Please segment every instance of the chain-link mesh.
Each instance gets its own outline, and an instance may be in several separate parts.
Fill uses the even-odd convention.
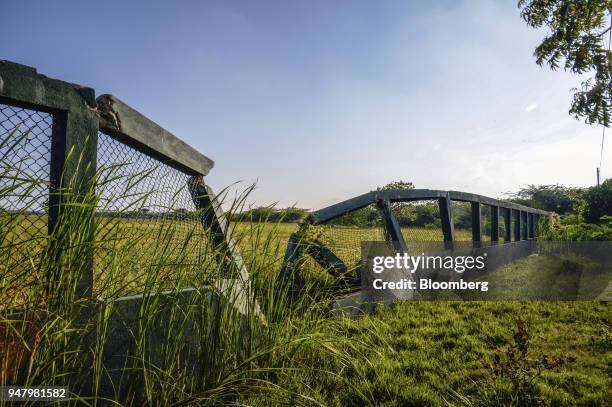
[[[500,241],[506,242],[505,238],[506,236],[506,224],[510,225],[509,226],[509,228],[510,238],[512,234],[512,228],[511,215],[509,223],[507,223],[506,219],[509,215],[509,211],[502,209],[500,212],[499,223],[500,221]]]
[[[100,198],[97,213],[99,247],[95,256],[94,267],[98,280],[94,288],[97,292],[137,292],[145,282],[142,277],[156,274],[156,284],[171,285],[181,279],[192,279],[192,284],[204,277],[202,273],[213,259],[207,234],[201,222],[201,216],[194,204],[190,176],[124,144],[103,133],[98,134],[97,168],[101,174],[97,193]],[[118,288],[115,283],[120,280],[125,285]],[[121,279],[109,271],[122,273]],[[129,253],[118,257],[117,253]],[[115,284],[111,289],[110,284]]]
[[[20,297],[25,297],[31,292],[27,287],[39,280],[35,275],[41,254],[44,249],[48,228],[48,218],[47,209],[49,196],[51,145],[53,118],[51,114],[4,104],[0,104],[0,282],[2,293],[10,295],[10,303],[20,302]],[[8,300],[3,298],[0,302]]]
[[[505,230],[505,212],[504,210],[500,208],[499,212],[498,221],[498,241],[500,242],[504,242]]]
[[[320,240],[327,247],[342,260],[349,270],[353,270],[360,265],[361,257],[361,241],[385,241],[385,232],[383,219],[380,211],[374,203],[368,206],[345,214],[327,223],[320,225],[322,230]]]
[[[511,210],[511,238],[512,242],[517,240],[516,232],[518,221],[518,212],[514,210]],[[520,240],[520,234],[518,240]]]
[[[400,226],[405,241],[409,244],[412,242],[440,242],[444,240],[441,224],[439,205],[437,200],[424,200],[420,201],[400,202],[391,202],[391,208],[394,215]]]
[[[471,203],[467,202],[451,201],[451,210],[455,236],[455,240],[459,242],[464,241],[472,241],[472,226]]]
[[[15,234],[21,238],[29,238],[34,235],[47,234],[47,204],[49,196],[50,163],[52,127],[53,117],[47,113],[0,104],[0,155],[3,167],[0,185],[3,191],[0,207],[2,211],[27,213],[22,222],[15,225]]]
[[[488,205],[481,205],[481,217],[482,237],[481,242],[490,242],[491,240],[492,211],[492,207]]]

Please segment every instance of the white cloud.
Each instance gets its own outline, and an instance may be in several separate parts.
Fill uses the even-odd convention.
[[[528,112],[532,111],[536,109],[537,109],[537,104],[531,104],[527,106],[526,106],[525,110]]]

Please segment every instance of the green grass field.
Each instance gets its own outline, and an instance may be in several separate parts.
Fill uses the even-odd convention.
[[[368,348],[355,355],[361,362],[354,367],[331,363],[322,353],[310,348],[299,353],[300,363],[313,366],[313,370],[301,370],[274,378],[278,384],[298,394],[307,394],[321,405],[366,405],[374,400],[380,405],[434,406],[445,405],[483,406],[496,405],[605,405],[612,398],[610,370],[612,366],[612,308],[606,301],[539,301],[438,302],[417,301],[399,304],[390,309],[380,307],[375,314],[355,320],[343,320],[340,331],[334,324],[333,333],[341,332],[351,343],[361,343]],[[529,298],[544,298],[551,291],[569,291],[575,285],[575,276],[563,270],[564,259],[552,256],[535,256],[516,261],[487,276],[498,297],[512,298],[518,291]],[[342,256],[359,255],[359,240],[379,240],[380,234],[373,229],[359,229],[335,227],[328,232],[337,242],[336,250]],[[610,298],[612,291],[608,274],[601,273],[599,281],[603,287],[578,287],[583,290],[597,291],[597,298]],[[296,225],[279,224],[278,239],[283,241],[296,229]],[[425,240],[432,240],[430,230],[403,230],[412,235],[415,242],[420,235]],[[521,334],[528,338],[524,355],[516,339]],[[459,240],[469,240],[472,232],[459,229]],[[246,399],[246,403],[258,404],[258,399]],[[555,277],[555,287],[550,286],[551,276]]]
[[[612,378],[609,373],[612,366],[612,308],[607,301],[413,301],[396,304],[393,308],[379,307],[374,314],[355,319],[343,319],[340,328],[331,323],[330,332],[341,332],[349,343],[364,345],[359,350],[343,349],[361,361],[355,365],[347,366],[330,359],[319,349],[307,348],[294,357],[314,368],[276,377],[278,384],[298,394],[306,393],[321,405],[367,405],[375,400],[377,405],[401,406],[526,406],[537,405],[560,406],[606,406],[612,398]],[[562,259],[552,256],[538,256],[518,260],[498,270],[499,276],[490,280],[500,288],[507,275],[520,275],[524,286],[542,271],[563,274]],[[530,292],[543,297],[551,287],[536,283]],[[258,400],[249,399],[246,403],[258,404]],[[607,294],[612,294],[608,278]]]
[[[238,392],[234,402],[250,405],[270,405],[270,395],[291,404],[312,405],[389,405],[439,406],[448,405],[481,406],[498,405],[605,406],[612,397],[610,372],[612,367],[612,309],[606,301],[558,302],[509,301],[469,302],[446,301],[440,302],[416,301],[397,304],[391,308],[379,308],[374,314],[357,319],[328,318],[324,303],[311,305],[322,316],[314,321],[298,313],[289,313],[274,327],[282,338],[298,334],[317,339],[292,348],[279,347],[253,377],[270,384],[265,397]],[[206,239],[197,223],[182,223],[176,228],[163,221],[114,219],[97,229],[100,234],[113,230],[112,239],[100,235],[95,260],[97,290],[122,293],[137,292],[145,280],[151,278],[152,261],[165,257],[164,267],[154,271],[159,284],[172,284],[178,278],[197,282],[210,260],[202,246]],[[276,278],[289,235],[297,230],[297,224],[260,224],[238,223],[234,231],[248,268],[269,273],[265,278]],[[340,256],[348,260],[358,258],[360,240],[381,240],[381,230],[343,227],[330,227],[325,232]],[[537,256],[510,263],[496,278],[502,284],[515,284],[536,277],[538,272],[559,269],[561,261],[553,256]],[[35,237],[38,230],[44,230],[44,221],[24,217],[21,236]],[[438,240],[430,228],[403,230],[414,241]],[[458,240],[469,240],[470,230],[457,230]],[[534,288],[535,297],[550,288],[545,282]],[[26,258],[36,252],[36,240],[31,240],[28,253],[20,253]],[[191,265],[177,274],[173,263]],[[170,242],[175,240],[189,242],[174,248]],[[107,280],[124,287],[105,287]],[[122,270],[130,270],[130,274],[122,275]],[[296,398],[286,400],[288,393]]]
[[[370,343],[371,349],[359,357],[362,362],[352,371],[329,362],[315,351],[301,354],[314,367],[312,371],[300,371],[279,382],[296,392],[306,392],[323,405],[365,405],[372,399],[379,405],[426,406],[460,405],[473,406],[509,405],[606,406],[611,398],[612,381],[609,373],[612,360],[611,310],[609,304],[594,302],[407,302],[390,309],[380,308],[376,314],[358,319],[344,321],[346,336],[356,342]],[[518,348],[515,336],[520,333],[520,321],[524,321],[528,342],[525,356]],[[348,379],[348,383],[331,375],[321,374],[318,369],[335,372]]]
[[[173,221],[158,219],[127,219],[99,217],[94,255],[94,288],[97,293],[111,292],[124,295],[136,293],[148,272],[147,267],[160,251],[166,253],[168,266],[174,263],[191,264],[193,271],[182,276],[197,281],[196,275],[202,274],[212,260],[207,238],[201,225],[195,221]],[[279,272],[289,236],[298,230],[299,225],[295,223],[254,223],[240,222],[233,226],[233,232],[243,256],[253,258],[264,255],[267,261],[275,263],[272,271]],[[20,250],[10,254],[18,273],[27,268],[26,275],[38,279],[38,273],[30,272],[46,243],[47,216],[22,215],[6,225],[11,229],[5,239],[19,241]],[[360,241],[378,241],[384,239],[381,228],[359,228],[340,226],[324,226],[323,240],[348,264],[356,264],[360,260]],[[443,241],[440,230],[423,228],[403,228],[403,232],[408,241]],[[111,289],[107,283],[109,270],[131,269],[131,273],[123,275],[124,285],[120,288],[116,287],[117,280],[113,277],[115,287]],[[160,284],[171,284],[168,280],[176,277],[169,266],[165,273],[159,275]],[[472,232],[465,230],[457,230],[457,240],[469,240]],[[8,275],[7,262],[0,265],[0,275]],[[114,252],[127,252],[127,256],[109,255]]]

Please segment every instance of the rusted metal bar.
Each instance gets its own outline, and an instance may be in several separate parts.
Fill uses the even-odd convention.
[[[250,298],[252,295],[249,275],[244,263],[236,242],[233,238],[230,230],[228,220],[221,207],[221,203],[216,196],[210,187],[206,185],[202,176],[194,176],[189,179],[188,186],[190,192],[195,206],[201,212],[200,219],[202,225],[207,232],[212,247],[215,253],[216,260],[224,272],[229,274],[233,268],[237,272],[239,278],[234,280],[234,284]],[[261,312],[259,305],[257,301],[253,301],[254,311],[257,316],[266,324],[265,316]],[[222,277],[231,277],[227,275]],[[235,290],[236,286],[231,288]]]
[[[317,224],[327,222],[344,214],[367,206],[375,202],[376,194],[373,192],[369,192],[364,194],[330,206],[317,211],[311,214],[309,218],[313,224]]]
[[[347,273],[348,269],[344,262],[329,249],[322,244],[315,242],[315,244],[308,246],[308,252],[319,265],[330,272],[335,277],[339,277]]]

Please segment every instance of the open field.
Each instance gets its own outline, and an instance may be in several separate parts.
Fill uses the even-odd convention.
[[[354,320],[342,319],[332,322],[324,318],[314,325],[305,324],[300,315],[288,314],[283,322],[304,335],[338,336],[334,343],[343,358],[330,357],[325,348],[311,345],[289,352],[278,351],[268,364],[289,370],[255,376],[283,388],[280,400],[289,392],[307,397],[308,403],[300,398],[302,404],[343,405],[367,405],[375,400],[381,405],[560,405],[605,405],[612,395],[609,371],[612,363],[612,310],[608,302],[421,302],[400,303],[391,309],[381,308],[373,315]],[[205,239],[198,224],[183,222],[178,229],[168,221],[114,219],[99,229],[101,245],[95,265],[106,264],[117,273],[124,269],[134,274],[120,276],[129,280],[130,290],[137,290],[142,279],[151,278],[151,270],[145,267],[136,272],[133,268],[146,259],[160,260],[159,250],[169,242],[187,240],[192,245]],[[235,226],[235,234],[248,266],[273,278],[278,271],[288,236],[297,230],[297,224],[258,224],[240,223]],[[358,256],[360,240],[378,240],[381,230],[334,227],[326,231],[328,238],[335,239],[337,249],[345,249]],[[558,267],[558,259],[541,256],[519,260],[507,266],[502,276],[516,275],[524,281],[545,268]],[[190,257],[180,257],[178,249],[168,251],[168,267],[156,271],[156,277],[168,283],[178,276],[172,261],[184,261]],[[249,396],[238,399],[246,404],[269,405],[269,394],[264,397]],[[195,268],[180,267],[180,278],[195,278],[202,265]],[[118,248],[113,261],[106,259],[100,254]],[[110,230],[110,223],[117,225],[112,240],[102,234]],[[36,231],[40,225],[27,219],[27,230]],[[416,235],[431,236],[429,230],[416,230]],[[103,282],[105,270],[97,269],[97,278]],[[207,252],[186,248],[193,255]],[[349,365],[342,361],[348,357],[355,362]],[[522,347],[521,337],[526,338],[525,353]],[[548,286],[537,286],[535,290],[547,290]]]
[[[392,308],[381,308],[373,315],[355,319],[328,319],[327,302],[312,307],[315,316],[304,317],[304,312],[277,310],[279,319],[270,328],[279,346],[248,375],[267,384],[266,396],[237,393],[235,402],[254,405],[270,405],[270,399],[286,400],[288,395],[299,395],[290,404],[315,405],[368,405],[375,402],[381,405],[453,405],[476,406],[499,405],[605,405],[611,397],[612,381],[609,374],[612,364],[612,309],[608,302],[517,302],[513,301],[465,302],[450,301],[438,302],[417,301],[398,304]],[[198,281],[205,268],[199,261],[210,261],[206,246],[198,246],[205,238],[198,223],[148,220],[112,219],[98,229],[100,243],[95,259],[98,288],[124,292],[136,292],[145,280],[153,278],[164,284]],[[235,234],[249,270],[253,271],[258,284],[276,277],[289,235],[297,230],[297,224],[268,224],[240,223],[235,226]],[[561,263],[557,257],[539,256],[520,260],[506,266],[498,279],[501,283],[512,284],[535,277],[545,269],[555,271]],[[381,231],[373,228],[363,229],[334,226],[325,231],[327,239],[332,239],[341,255],[359,256],[359,240],[380,240]],[[289,349],[284,342],[293,338],[322,338]],[[24,219],[24,230],[36,231],[43,224]],[[431,229],[412,229],[404,232],[431,238]],[[128,288],[102,287],[105,278]],[[550,289],[545,283],[533,287],[534,295]],[[470,231],[460,230],[462,238],[469,238]],[[260,291],[262,305],[270,304]],[[165,267],[155,267],[162,257]],[[109,259],[103,255],[114,253]]]
[[[342,366],[332,364],[314,350],[300,354],[314,367],[311,371],[299,371],[279,380],[280,384],[294,391],[307,393],[323,405],[368,405],[368,400],[376,400],[378,405],[433,406],[453,405],[476,406],[504,405],[605,406],[611,398],[612,381],[609,374],[612,358],[611,309],[609,304],[594,302],[407,302],[390,309],[381,309],[374,315],[344,322],[347,337],[356,342],[374,340],[374,344],[355,371],[342,371]],[[526,354],[522,355],[514,336],[518,333],[528,338]],[[319,371],[338,372],[340,379]],[[526,333],[521,332],[520,321],[524,321]]]
[[[96,244],[94,248],[94,275],[95,291],[102,294],[106,292],[126,295],[138,292],[138,288],[148,272],[147,265],[160,251],[165,253],[166,273],[159,273],[160,284],[171,284],[170,278],[176,277],[171,268],[174,263],[191,268],[188,272],[182,271],[182,277],[199,281],[197,275],[201,275],[213,259],[206,235],[199,222],[192,219],[185,220],[112,218],[97,217]],[[265,256],[267,261],[275,263],[273,270],[279,271],[289,237],[298,230],[299,225],[295,223],[256,223],[240,222],[233,226],[233,232],[243,256],[247,258]],[[6,241],[19,242],[20,249],[10,254],[17,272],[35,265],[46,243],[47,217],[42,215],[20,215],[14,219],[4,222],[9,231],[5,236]],[[321,227],[323,231],[322,240],[348,264],[356,264],[360,258],[360,241],[383,241],[383,231],[379,228],[360,228],[333,225]],[[442,241],[441,230],[428,228],[402,228],[407,241]],[[109,288],[107,281],[110,271],[120,273],[122,269],[132,271],[123,275],[124,286]],[[457,240],[471,240],[470,230],[457,229]],[[8,276],[8,262],[0,264],[0,275]],[[28,272],[29,277],[40,274]],[[117,256],[122,252],[130,255]]]
[[[314,368],[277,377],[278,384],[297,393],[307,393],[322,405],[366,405],[374,399],[378,405],[435,406],[545,405],[560,406],[606,406],[612,396],[612,378],[609,373],[612,365],[612,308],[608,302],[590,301],[467,301],[412,301],[398,304],[392,308],[379,308],[375,314],[354,320],[344,319],[342,332],[351,342],[368,344],[369,348],[360,357],[361,363],[350,369],[331,361],[316,349],[310,348],[295,356]],[[561,261],[557,257],[541,256],[522,259],[500,269],[500,275],[517,274],[525,278],[535,277],[542,269],[560,273]],[[543,296],[549,287],[536,285],[533,289]],[[335,372],[337,376],[322,372]],[[258,400],[246,400],[257,404]]]

